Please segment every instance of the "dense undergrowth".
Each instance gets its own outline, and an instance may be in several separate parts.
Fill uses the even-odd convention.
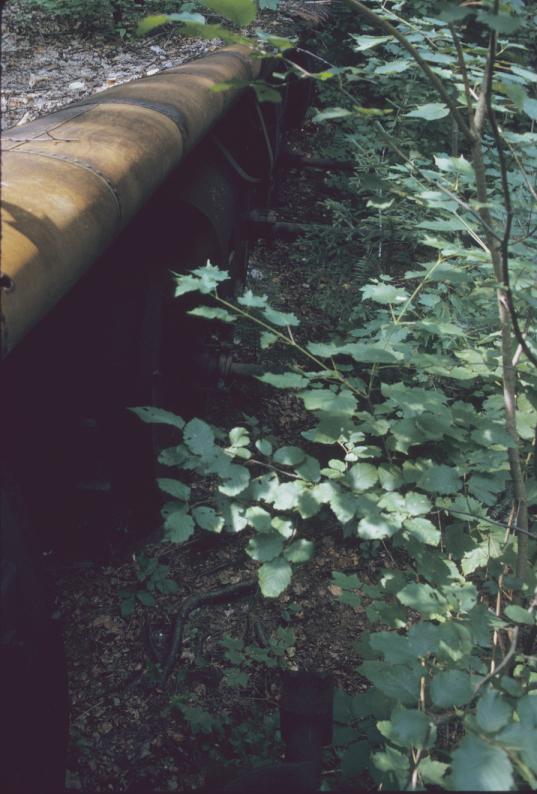
[[[345,780],[352,782],[366,771],[377,786],[415,790],[431,785],[458,790],[500,790],[537,785],[537,699],[535,534],[530,521],[537,499],[534,438],[537,419],[535,316],[537,301],[534,236],[537,102],[530,96],[537,74],[526,63],[536,20],[523,4],[480,3],[477,8],[415,3],[360,4],[351,0],[337,27],[314,42],[321,104],[314,121],[338,125],[330,155],[356,159],[353,175],[333,177],[346,197],[326,203],[334,225],[322,241],[312,239],[308,268],[324,277],[318,296],[319,312],[337,317],[336,335],[322,341],[298,342],[299,317],[271,306],[266,296],[246,292],[233,304],[218,296],[218,287],[227,275],[208,263],[177,279],[177,296],[196,291],[212,298],[193,312],[198,316],[230,323],[247,316],[260,329],[262,349],[278,346],[292,354],[284,371],[264,373],[260,380],[276,388],[293,390],[312,417],[312,426],[291,444],[278,448],[251,423],[224,430],[197,419],[187,422],[150,408],[137,410],[144,420],[175,424],[183,440],[159,456],[172,475],[158,484],[173,499],[164,508],[167,538],[184,543],[198,527],[213,532],[251,530],[246,553],[258,563],[259,588],[267,598],[277,597],[289,586],[294,568],[314,556],[314,542],[300,535],[306,521],[322,527],[325,514],[341,523],[341,534],[384,546],[393,563],[373,584],[333,570],[334,587],[342,604],[366,604],[370,630],[358,647],[364,661],[356,671],[371,683],[367,693],[348,697],[340,691],[336,704],[336,744]],[[218,484],[209,500],[191,507],[189,485],[194,474],[214,476]],[[355,242],[355,257],[338,256],[340,236]],[[361,301],[347,302],[344,289],[360,284]]]

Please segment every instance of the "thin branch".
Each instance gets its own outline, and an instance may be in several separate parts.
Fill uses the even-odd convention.
[[[486,517],[480,516],[462,511],[449,509],[450,508],[442,508],[456,517],[462,517],[480,521],[505,529],[511,529],[530,537],[535,540],[537,540],[537,534],[531,532],[526,529],[515,524],[508,525]]]
[[[460,40],[452,23],[448,25],[456,50],[457,58],[463,81],[466,100],[470,122],[470,127],[473,113],[473,106],[469,78],[463,51]]]
[[[474,689],[474,697],[479,690],[508,666],[515,654],[518,642],[519,628],[518,626],[514,628],[512,635],[511,644],[508,652],[500,664],[496,668],[494,671],[488,674],[479,682],[477,684]]]
[[[512,226],[513,214],[508,179],[508,172],[503,141],[497,123],[490,96],[487,100],[487,111],[499,160],[502,190],[506,212],[506,220],[503,238],[501,244],[502,266],[502,280],[507,307],[509,312],[515,337],[519,345],[533,365],[537,367],[537,357],[530,349],[521,330],[513,300],[512,292],[510,284],[509,261],[509,242]]]
[[[469,142],[473,143],[475,139],[473,132],[467,124],[458,108],[456,103],[441,81],[425,60],[421,56],[415,47],[392,24],[372,11],[359,0],[343,0],[346,5],[366,18],[374,27],[379,27],[396,39],[413,58],[419,66],[444,102],[450,110],[457,123],[458,127]]]
[[[474,209],[457,195],[444,186],[440,183],[427,176],[420,168],[413,163],[397,145],[390,134],[388,133],[379,121],[374,122],[376,127],[388,144],[399,157],[416,171],[417,171],[422,179],[428,183],[435,186],[439,190],[457,203],[477,220],[487,233],[499,242],[503,240],[483,218],[479,212]]]

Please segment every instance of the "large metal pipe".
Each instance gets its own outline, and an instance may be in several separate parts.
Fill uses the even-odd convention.
[[[230,108],[241,89],[213,92],[211,87],[220,82],[253,80],[260,72],[260,60],[252,58],[248,47],[234,45],[170,70],[111,89],[28,124],[5,131],[2,136],[2,245],[0,289],[1,357],[5,357],[45,314],[65,295],[145,203],[172,170]]]

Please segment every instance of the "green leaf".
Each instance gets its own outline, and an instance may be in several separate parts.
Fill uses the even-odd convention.
[[[397,362],[402,357],[395,355],[393,351],[386,349],[385,344],[367,343],[349,343],[342,348],[341,352],[350,356],[359,363],[377,363],[392,364]]]
[[[188,501],[191,490],[187,485],[177,480],[165,478],[157,478],[157,484],[159,489],[181,501]]]
[[[499,692],[490,688],[485,693],[479,700],[477,707],[476,714],[477,722],[483,731],[487,733],[494,733],[501,729],[511,720],[512,714],[512,709]]]
[[[429,492],[439,494],[450,494],[457,493],[461,487],[461,479],[455,468],[442,464],[437,465],[433,464],[422,474],[417,483],[418,486]]]
[[[272,444],[268,440],[264,439],[260,439],[255,442],[255,446],[262,455],[267,456],[271,456],[272,452]]]
[[[273,459],[276,464],[280,465],[293,466],[301,462],[305,459],[305,452],[296,446],[285,446],[278,449],[274,454]]]
[[[147,423],[164,424],[174,426],[179,429],[183,429],[185,422],[181,417],[161,408],[150,406],[140,407],[128,408],[128,410],[134,413],[143,421]]]
[[[434,704],[439,707],[445,709],[455,706],[461,706],[466,704],[472,699],[474,692],[471,682],[470,676],[465,672],[458,670],[449,670],[435,675],[431,684],[431,697]]]
[[[449,114],[449,108],[443,103],[427,103],[420,106],[414,110],[404,114],[406,117],[417,118],[421,118],[429,121],[443,118]]]
[[[267,349],[271,347],[271,346],[278,341],[278,337],[274,334],[266,331],[261,333],[260,338],[260,343],[261,349]]]
[[[342,388],[339,392],[335,392],[329,389],[316,389],[303,392],[299,395],[303,400],[306,409],[312,411],[322,411],[331,414],[352,416],[356,410],[357,406],[356,400],[350,391]]]
[[[185,426],[183,438],[186,444],[193,453],[204,458],[214,454],[214,433],[208,424],[202,420],[194,418]]]
[[[246,552],[252,559],[262,562],[268,562],[279,556],[283,548],[284,540],[280,534],[275,532],[264,534],[260,534],[250,540],[247,545]]]
[[[477,19],[484,24],[499,33],[510,34],[520,27],[520,20],[507,14],[498,14],[496,15],[482,10],[478,12]]]
[[[258,572],[259,583],[261,591],[265,597],[274,598],[279,596],[288,586],[291,580],[292,570],[288,562],[279,556],[274,560],[264,563],[260,568]]]
[[[514,783],[511,763],[505,751],[488,743],[475,735],[464,736],[459,746],[452,754],[452,769],[451,773],[452,785],[455,790],[476,791],[505,791],[511,789]]]
[[[259,532],[272,532],[272,515],[262,508],[254,505],[248,508],[245,513],[246,521]]]
[[[388,776],[388,785],[385,787],[388,789],[397,787],[399,790],[403,790],[408,779],[410,763],[406,756],[391,746],[386,745],[384,751],[374,753],[371,757],[374,765],[378,770]]]
[[[356,513],[359,506],[359,501],[354,495],[347,492],[342,492],[335,490],[329,501],[330,507],[341,524],[345,524],[353,518]]]
[[[250,441],[249,433],[245,428],[241,427],[235,427],[230,430],[228,435],[230,440],[231,445],[235,447],[244,447],[249,445]]]
[[[433,546],[438,546],[441,536],[439,530],[428,519],[420,518],[412,518],[404,521],[403,526],[412,537],[421,542]]]
[[[525,609],[517,605],[510,605],[505,608],[505,613],[507,617],[514,621],[514,622],[532,626],[535,624],[535,620],[534,616]]]
[[[244,515],[244,510],[243,506],[237,503],[230,502],[227,498],[219,507],[224,519],[228,531],[236,533],[242,531],[247,525],[247,521]]]
[[[374,650],[382,654],[387,663],[394,664],[407,663],[411,661],[415,658],[407,637],[398,634],[390,631],[382,631],[370,634],[368,638],[369,646]]]
[[[353,49],[355,52],[364,51],[383,43],[391,41],[391,36],[378,36],[362,35],[350,34],[356,43]]]
[[[154,606],[156,603],[154,596],[152,594],[145,591],[137,591],[136,595],[139,601],[145,606]]]
[[[430,585],[413,582],[402,589],[397,595],[398,600],[404,605],[424,615],[429,616],[437,614],[444,614],[446,610],[446,600],[439,591],[435,590]]]
[[[282,518],[276,515],[271,522],[271,526],[285,538],[285,539],[289,539],[294,533],[294,528],[293,524],[291,520]]]
[[[441,788],[446,788],[445,776],[448,768],[447,764],[431,759],[429,756],[420,761],[418,768],[419,776],[424,783]]]
[[[275,325],[284,327],[289,326],[299,326],[299,319],[292,313],[286,313],[278,311],[268,306],[265,306],[262,311],[267,321]]]
[[[426,496],[417,492],[410,491],[405,496],[405,501],[404,508],[407,513],[412,516],[416,516],[428,513],[432,510],[432,504]]]
[[[226,685],[232,687],[246,687],[249,683],[249,678],[248,674],[241,670],[237,668],[232,668],[225,671],[224,676],[224,680]]]
[[[305,461],[296,467],[296,473],[304,480],[315,483],[320,480],[320,465],[317,459],[310,455],[306,455]]]
[[[285,551],[284,555],[287,560],[293,563],[301,563],[309,561],[313,555],[314,549],[314,543],[305,539],[299,539],[291,544]]]
[[[192,509],[192,514],[196,522],[201,528],[212,532],[219,533],[222,529],[224,525],[224,518],[216,513],[214,509],[206,506],[200,506]]]
[[[372,511],[367,517],[361,519],[358,525],[358,534],[360,538],[367,540],[382,540],[386,538],[391,537],[400,529],[400,523],[392,515],[388,515],[381,513],[376,513]]]
[[[218,490],[223,494],[227,496],[236,496],[246,489],[250,481],[250,475],[248,470],[243,466],[232,464],[229,468],[226,473],[224,482],[218,486]]]
[[[210,320],[218,320],[229,323],[234,322],[236,318],[233,314],[223,309],[216,307],[212,307],[200,306],[188,311],[187,314],[194,316]]]
[[[413,65],[412,61],[408,59],[400,59],[391,61],[375,68],[374,74],[381,75],[397,74],[406,71],[409,67]]]
[[[346,478],[354,491],[362,492],[367,490],[373,486],[378,480],[378,472],[376,467],[370,464],[364,463],[355,463],[349,470],[346,476]]]
[[[277,489],[274,502],[274,506],[276,510],[290,510],[297,507],[301,495],[304,491],[306,485],[301,481],[294,481],[279,485]]]
[[[203,0],[203,6],[208,8],[239,26],[243,27],[249,24],[256,18],[256,7],[253,0]]]
[[[328,108],[322,111],[316,113],[312,120],[315,123],[319,123],[323,121],[336,119],[341,118],[345,118],[353,115],[351,111],[338,107],[334,107],[332,108]]]
[[[409,297],[407,291],[389,284],[381,283],[383,284],[368,284],[361,289],[364,301],[369,299],[381,304],[403,304]]]
[[[260,296],[254,295],[251,290],[247,290],[243,295],[237,298],[239,304],[248,308],[263,308],[267,307],[268,299],[266,295]]]
[[[416,706],[419,698],[419,685],[421,674],[419,666],[391,665],[382,661],[368,660],[358,667],[357,671],[373,683],[380,691],[404,705]]]
[[[346,782],[363,774],[364,770],[368,768],[370,761],[370,743],[367,741],[359,741],[351,744],[344,753],[341,763],[341,774]],[[352,728],[350,733],[356,735]]]
[[[523,100],[522,109],[532,120],[537,121],[537,100],[527,97]]]
[[[431,745],[431,737],[433,733],[433,727],[424,713],[416,709],[407,709],[399,707],[392,713],[391,720],[391,729],[387,738],[404,747],[422,749]]]
[[[293,373],[287,373],[282,374],[268,373],[258,377],[260,381],[281,389],[301,389],[309,387],[309,380],[303,376]]]
[[[172,22],[195,22],[199,24],[205,24],[205,19],[200,13],[182,12],[180,13],[153,15],[146,16],[138,23],[136,31],[136,36],[142,36],[165,24]]]
[[[183,543],[191,537],[194,531],[194,522],[191,516],[186,512],[186,508],[169,514],[165,520],[164,527],[166,534],[166,539],[176,543]]]

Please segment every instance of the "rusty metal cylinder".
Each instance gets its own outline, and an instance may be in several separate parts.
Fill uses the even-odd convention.
[[[29,331],[71,289],[113,239],[129,223],[161,183],[234,103],[241,89],[213,92],[215,83],[249,81],[259,75],[260,63],[244,45],[224,48],[193,62],[103,92],[28,124],[6,130],[2,136],[2,239],[0,284],[1,358],[5,357]]]

